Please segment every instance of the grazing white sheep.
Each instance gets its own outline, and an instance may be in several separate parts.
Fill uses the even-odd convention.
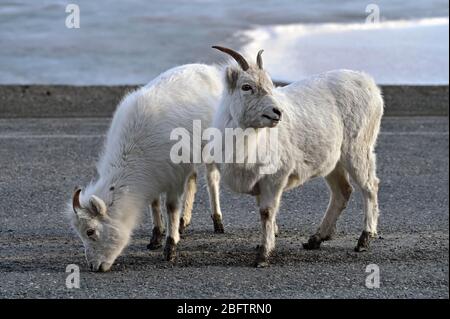
[[[201,120],[202,127],[209,127],[223,88],[221,74],[217,68],[199,64],[192,64],[178,67],[165,72],[147,85],[129,94],[122,100],[115,113],[105,143],[103,152],[97,165],[97,179],[82,190],[76,189],[68,212],[75,230],[84,243],[86,256],[90,269],[96,271],[107,271],[128,243],[132,232],[142,213],[151,202],[155,227],[149,249],[157,248],[160,244],[163,231],[160,204],[160,194],[166,193],[167,222],[168,226],[164,255],[166,259],[172,261],[175,257],[175,249],[179,239],[179,223],[183,228],[189,225],[196,184],[195,164],[186,163],[174,164],[170,158],[170,151],[175,142],[170,140],[170,133],[176,128],[185,128],[192,136],[193,120]],[[217,232],[223,232],[219,200],[218,185],[220,176],[215,165],[207,165],[207,175],[214,226]],[[181,220],[179,216],[183,194],[185,195],[185,214]]]
[[[261,163],[232,163],[219,165],[223,179],[234,191],[257,195],[262,223],[262,241],[259,247],[255,266],[267,266],[268,258],[275,245],[275,221],[283,191],[298,186],[315,177],[324,176],[331,192],[331,198],[325,215],[317,231],[303,247],[307,249],[318,249],[322,241],[330,239],[334,232],[337,219],[346,206],[352,191],[349,175],[361,191],[364,199],[364,229],[354,250],[359,251],[367,249],[369,245],[369,237],[376,236],[378,213],[377,193],[379,181],[376,176],[375,145],[383,112],[383,100],[379,89],[371,78],[363,73],[346,70],[331,71],[281,88],[275,88],[270,77],[264,70],[261,56],[262,50],[258,53],[256,64],[248,63],[242,55],[230,49],[219,47],[213,47],[230,55],[238,62],[238,66],[230,65],[225,70],[226,91],[213,121],[214,126],[224,132],[226,128],[256,128],[258,134],[268,130],[278,130],[277,152],[272,155],[272,174],[261,174]]]

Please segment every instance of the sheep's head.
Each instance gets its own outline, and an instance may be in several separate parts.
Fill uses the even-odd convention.
[[[84,244],[86,258],[89,268],[93,271],[99,271],[104,272],[109,270],[116,259],[120,254],[129,241],[130,235],[128,227],[119,220],[111,218],[108,213],[108,209],[112,209],[111,207],[107,207],[104,201],[95,195],[90,196],[88,203],[83,206],[80,202],[80,197],[81,189],[77,189],[73,194],[72,203],[71,221],[74,228]]]
[[[238,62],[238,67],[230,66],[226,67],[226,82],[228,89],[228,95],[230,107],[230,111],[233,118],[242,128],[253,128],[274,127],[280,122],[282,115],[281,107],[273,95],[274,85],[269,75],[263,68],[262,56],[263,50],[260,50],[257,55],[256,64],[248,63],[244,57],[237,52],[227,48],[216,46],[212,47],[226,53],[233,57]]]

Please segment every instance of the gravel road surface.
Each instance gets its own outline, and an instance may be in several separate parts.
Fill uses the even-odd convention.
[[[173,266],[162,260],[162,251],[146,251],[152,225],[150,213],[146,213],[129,246],[108,273],[92,273],[87,270],[82,244],[70,228],[61,213],[75,186],[87,183],[94,175],[94,165],[109,122],[108,118],[32,119],[0,119],[0,297],[9,298],[213,298],[449,298],[449,138],[448,117],[385,117],[378,145],[378,172],[381,182],[379,200],[381,213],[379,229],[380,238],[374,241],[369,252],[355,253],[353,248],[362,229],[362,205],[360,195],[355,191],[348,207],[339,220],[336,240],[325,242],[319,251],[305,251],[301,245],[316,228],[327,206],[329,192],[323,179],[317,179],[284,195],[278,220],[280,231],[271,267],[264,269],[251,268],[260,232],[259,216],[252,197],[231,193],[224,185],[221,197],[226,234],[213,234],[206,187],[202,179],[196,199],[192,224],[181,238],[177,263]],[[79,289],[66,289],[67,264],[78,264],[81,270]],[[376,264],[380,271],[380,288],[368,289],[366,285],[366,266]]]

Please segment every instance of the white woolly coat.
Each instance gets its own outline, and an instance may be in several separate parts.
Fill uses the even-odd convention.
[[[87,205],[91,195],[95,195],[104,200],[107,206],[119,202],[122,207],[117,207],[109,214],[127,214],[130,208],[143,209],[134,205],[148,205],[148,200],[157,199],[160,193],[180,192],[180,188],[184,187],[187,176],[191,174],[194,168],[194,164],[174,164],[170,159],[170,153],[172,146],[176,141],[170,141],[171,131],[176,128],[186,128],[192,136],[193,120],[201,120],[204,128],[209,127],[223,88],[220,71],[215,67],[199,64],[191,64],[177,67],[165,72],[145,86],[127,95],[121,102],[116,111],[105,142],[104,149],[97,165],[98,179],[95,183],[91,183],[82,193],[80,199],[82,206]],[[126,204],[119,201],[126,196]]]
[[[278,129],[278,154],[273,163],[276,167],[274,173],[269,175],[260,174],[260,164],[224,164],[220,165],[222,180],[236,192],[254,194],[256,184],[263,178],[268,179],[279,187],[282,180],[288,176],[294,177],[289,182],[288,189],[302,184],[313,177],[326,176],[332,171],[339,160],[358,152],[358,148],[367,146],[373,148],[378,133],[381,117],[383,113],[383,102],[380,91],[371,77],[363,73],[346,70],[337,70],[318,75],[305,80],[293,83],[285,87],[275,88],[272,92],[278,106],[283,112],[282,119],[275,129]],[[233,119],[230,113],[230,96],[224,93],[224,97],[213,121],[213,125],[223,131],[227,128],[234,128],[240,126]],[[263,128],[257,130],[269,130],[272,128]]]

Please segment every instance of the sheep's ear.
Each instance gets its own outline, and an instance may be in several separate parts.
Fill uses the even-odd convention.
[[[236,87],[238,76],[239,75],[237,70],[233,68],[229,67],[227,67],[226,70],[226,79],[228,86],[228,87],[230,90],[234,90]]]
[[[107,208],[105,202],[101,199],[98,197],[94,195],[92,195],[90,199],[90,205],[94,214],[97,215],[105,216],[107,212]]]
[[[78,215],[78,211],[81,210],[80,199],[79,199],[81,191],[81,188],[77,188],[74,192],[72,199],[72,204],[74,213],[77,215]]]

